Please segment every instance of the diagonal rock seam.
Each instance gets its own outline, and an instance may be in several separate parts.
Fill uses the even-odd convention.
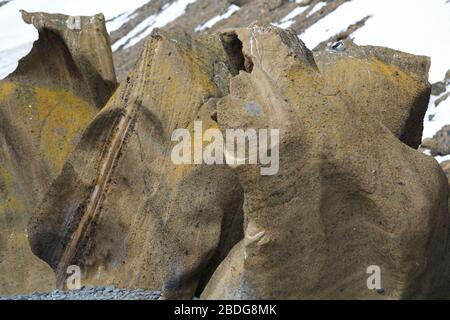
[[[32,13],[21,11],[24,22],[33,25],[38,32],[38,38],[33,44],[31,51],[19,61],[17,68],[6,78],[0,81],[0,164],[0,230],[0,295],[23,294],[39,291],[47,291],[55,289],[55,272],[43,261],[37,258],[29,242],[30,229],[27,225],[52,183],[60,174],[66,160],[74,149],[85,126],[91,121],[117,88],[117,80],[115,74],[110,44],[103,15],[72,17],[60,14]],[[68,22],[76,20],[75,30]],[[14,236],[9,239],[5,238],[6,234]]]
[[[343,281],[352,283],[345,295],[365,297],[370,295],[354,277],[357,260],[379,259],[359,236],[370,225],[389,228],[400,240],[381,240],[379,251],[395,250],[395,259],[385,263],[407,262],[408,255],[435,258],[443,248],[438,246],[430,251],[424,246],[434,231],[436,243],[443,237],[445,222],[440,173],[430,160],[402,144],[403,133],[414,95],[426,96],[427,86],[404,92],[404,104],[392,94],[369,96],[391,109],[402,108],[395,121],[378,116],[369,102],[349,99],[351,90],[371,92],[357,86],[345,87],[334,69],[324,71],[323,66],[293,33],[268,26],[224,31],[210,39],[176,38],[164,35],[161,45],[150,46],[159,39],[157,33],[147,42],[136,70],[108,106],[89,126],[77,149],[38,213],[43,218],[34,220],[32,239],[36,252],[56,269],[59,287],[64,288],[65,269],[71,262],[86,267],[86,284],[113,283],[120,286],[140,286],[162,290],[164,298],[189,299],[195,294],[208,298],[248,298],[336,296],[333,292]],[[170,159],[170,132],[182,124],[190,128],[196,118],[211,122],[207,126],[225,129],[239,127],[282,128],[287,135],[281,145],[285,150],[280,175],[267,179],[254,175],[250,165],[230,171],[232,178],[218,166],[174,166]],[[426,68],[397,67],[395,62],[378,57],[379,49],[375,48],[373,56],[360,53],[359,67],[365,77],[367,62],[383,84],[392,80],[402,88],[405,79],[414,85],[422,80],[411,74],[423,74]],[[405,279],[406,286],[394,286],[388,297],[408,297],[418,273],[427,271],[427,278],[419,285],[433,288],[440,265],[429,271],[424,263],[413,269],[389,269],[389,277]],[[244,235],[224,246],[216,261],[211,262],[224,235],[234,232],[235,223],[225,226],[226,210],[242,211]],[[338,262],[339,276],[333,279],[323,272],[333,258],[330,249],[343,254],[355,264]],[[398,180],[412,187],[399,190],[400,203],[379,189],[378,185],[395,190]],[[249,101],[258,103],[264,113],[257,117],[247,114],[242,106]],[[234,201],[234,183],[241,189],[244,200],[233,209],[227,206],[228,199]],[[413,179],[428,170],[432,179],[428,188]],[[347,219],[360,229],[343,238]],[[402,61],[415,67],[422,60],[402,55]],[[429,221],[432,229],[439,222],[440,230],[423,229],[419,221]],[[69,228],[61,228],[62,219],[76,220]],[[141,144],[139,134],[146,134],[151,143],[145,146]],[[400,161],[399,171],[394,174],[391,161]],[[373,143],[380,136],[387,141],[386,145]],[[326,84],[332,77],[342,88]],[[368,230],[375,240],[384,234]],[[421,134],[421,128],[412,132],[407,131],[406,136]],[[355,252],[345,248],[355,244],[361,249]],[[311,196],[311,203],[300,202],[305,195]],[[290,281],[296,285],[289,289],[281,283]],[[110,235],[112,224],[121,233]],[[422,199],[428,189],[433,196]],[[217,182],[225,187],[210,189]],[[391,151],[393,160],[382,155]],[[281,258],[288,258],[282,266],[278,264]],[[414,106],[421,110],[423,99]],[[353,121],[356,129],[346,130]],[[402,230],[402,222],[412,224]],[[416,213],[418,222],[409,221]],[[326,191],[337,196],[324,197]],[[327,244],[326,238],[339,240]],[[142,163],[133,167],[139,156]],[[361,81],[371,87],[370,79]],[[396,89],[391,85],[387,90],[391,93]],[[117,242],[124,242],[123,247],[116,247]],[[355,130],[368,130],[365,135]],[[167,94],[180,97],[172,100]],[[336,235],[327,231],[336,228]],[[411,251],[415,244],[419,249]]]
[[[125,107],[125,114],[121,114],[113,127],[111,141],[106,149],[104,157],[100,160],[99,173],[95,184],[86,204],[79,223],[71,234],[60,259],[56,271],[58,288],[65,289],[66,273],[67,268],[76,255],[78,250],[83,246],[84,240],[90,233],[93,225],[97,219],[97,210],[101,204],[102,199],[107,189],[107,185],[114,170],[115,164],[120,157],[120,153],[138,110],[141,103],[137,97],[130,108]],[[230,63],[230,72],[236,75],[242,70],[251,73],[252,67],[252,63],[249,57],[244,55],[242,49],[242,43],[238,38],[236,33],[232,31],[229,33],[224,33],[220,35],[221,40]],[[149,65],[148,58],[152,55],[150,41],[144,47],[142,55],[143,59],[139,65],[140,70],[138,79],[142,79],[141,82],[145,80],[145,68]],[[129,77],[123,94],[122,101],[128,102],[130,91],[134,77]],[[153,35],[154,39],[159,39],[158,30],[154,30]],[[143,93],[141,85],[137,95],[138,97]],[[231,42],[231,50],[228,49]]]
[[[110,177],[113,171],[115,162],[117,161],[121,150],[140,104],[137,98],[132,103],[130,108],[125,107],[125,114],[122,114],[114,130],[104,158],[100,160],[100,169],[96,183],[85,209],[80,222],[71,236],[64,252],[59,262],[57,272],[57,286],[63,290],[65,285],[66,270],[73,258],[80,244],[91,229],[92,224],[96,219],[96,213]],[[148,46],[146,46],[143,55],[144,59],[140,65],[141,69],[140,74],[144,73],[148,58],[151,53]],[[130,82],[128,82],[124,94],[126,102],[128,99]],[[141,76],[141,83],[146,78]]]

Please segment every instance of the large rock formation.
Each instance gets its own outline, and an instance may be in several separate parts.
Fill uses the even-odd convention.
[[[33,23],[39,32],[39,40],[35,42],[30,53],[20,61],[17,70],[6,79],[0,82],[0,294],[10,294],[27,293],[38,290],[48,290],[55,286],[53,273],[47,265],[32,254],[28,243],[26,226],[32,212],[41,200],[52,180],[58,176],[67,157],[77,144],[82,130],[109,98],[117,86],[109,41],[102,14],[92,17],[70,17],[62,15],[23,12],[23,17],[26,22]]]
[[[187,36],[167,36],[162,33],[154,33],[152,39],[146,45],[136,69],[120,87],[108,104],[89,125],[72,155],[31,222],[29,230],[33,252],[50,264],[56,272],[59,286],[64,287],[67,266],[75,264],[81,267],[84,274],[83,285],[113,284],[122,287],[162,289],[165,298],[191,298],[199,287],[236,242],[242,238],[242,190],[236,178],[227,166],[175,165],[171,159],[171,150],[176,143],[171,140],[172,132],[178,128],[193,128],[195,118],[201,120],[204,128],[217,127],[211,116],[214,112],[214,99],[227,94],[227,85],[230,74],[226,65],[226,56],[218,37],[194,40]]]
[[[421,134],[420,124],[430,87],[426,79],[429,60],[380,48],[355,48],[355,59],[345,55],[321,57],[317,66],[313,55],[293,33],[272,27],[253,26],[194,39],[186,35],[168,35],[158,30],[147,43],[136,67],[106,106],[87,127],[74,151],[30,222],[29,235],[33,252],[47,262],[56,272],[59,286],[64,287],[67,266],[74,264],[83,268],[85,285],[114,284],[118,286],[162,290],[165,298],[191,298],[197,291],[204,298],[232,299],[355,298],[417,298],[443,295],[442,279],[446,274],[448,226],[448,185],[444,173],[435,160],[407,146],[402,141],[416,147]],[[231,128],[280,129],[280,169],[274,176],[260,176],[260,165],[226,166],[198,164],[175,165],[171,159],[173,131],[178,128],[193,129],[195,120],[201,120],[204,128],[219,128],[224,131]],[[380,266],[384,291],[367,289],[367,267]],[[388,103],[382,104],[382,90],[387,90]],[[338,71],[352,68],[351,75],[343,76]],[[363,77],[362,72],[373,73],[374,78]],[[393,90],[401,93],[399,100],[394,99]],[[359,77],[360,84],[355,83],[353,77]]]
[[[395,135],[406,144],[416,149],[422,144],[423,120],[428,107],[431,88],[427,78],[431,60],[427,57],[417,56],[380,47],[363,46],[359,47],[347,41],[345,45],[346,49],[342,51],[330,50],[315,52],[315,60],[324,78],[333,85],[350,96],[357,107],[364,109],[371,113]]]
[[[272,28],[253,27],[234,31],[243,44],[244,55],[253,61],[252,73],[242,72],[231,80],[230,94],[218,102],[218,120],[221,128],[257,128],[280,129],[280,172],[272,177],[260,176],[258,166],[240,166],[235,171],[244,190],[244,237],[217,269],[201,297],[208,299],[386,298],[424,298],[439,292],[441,282],[446,276],[445,258],[448,254],[446,243],[448,232],[448,186],[445,176],[436,161],[406,146],[377,117],[377,113],[356,103],[344,92],[327,83],[316,67],[310,51],[291,33]],[[368,290],[366,269],[373,265],[380,266],[383,291]],[[389,80],[397,76],[390,64],[382,65],[380,61],[366,61],[378,64]],[[260,115],[249,114],[244,107],[250,100],[259,107]]]

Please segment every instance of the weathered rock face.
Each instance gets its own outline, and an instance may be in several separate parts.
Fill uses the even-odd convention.
[[[55,270],[60,288],[64,286],[67,266],[76,264],[84,271],[83,285],[105,285],[162,290],[165,298],[191,298],[196,292],[209,299],[380,298],[417,298],[444,295],[447,257],[448,221],[448,183],[440,166],[431,158],[405,145],[416,146],[422,130],[412,127],[423,119],[422,100],[428,100],[430,87],[426,79],[429,60],[392,51],[373,48],[355,48],[355,56],[321,57],[331,65],[325,68],[293,33],[272,27],[252,27],[194,39],[187,35],[169,35],[157,30],[147,44],[135,69],[97,116],[90,122],[59,176],[54,182],[29,224],[29,234],[32,250]],[[194,128],[194,120],[202,120],[203,129],[280,129],[280,169],[274,176],[261,176],[260,165],[245,165],[231,168],[218,165],[175,165],[171,160],[173,130],[180,128]],[[381,267],[383,295],[367,288],[367,268],[374,265]],[[350,75],[375,88],[371,90],[340,76],[338,70],[352,70]],[[382,104],[382,90],[387,90],[387,103]],[[374,74],[374,79],[361,75],[368,70]],[[392,112],[393,121],[382,112]],[[394,100],[395,89],[400,99]]]
[[[438,96],[446,92],[446,84],[444,82],[440,81],[438,82],[437,82],[432,85],[432,89],[431,94],[435,96]]]
[[[432,156],[444,156],[450,154],[450,125],[445,126],[439,131],[431,138],[425,139],[422,144],[422,147],[430,150]]]
[[[428,81],[428,72],[430,65],[429,57],[416,56],[386,48],[365,46],[359,47],[347,41],[345,51],[326,50],[315,53],[315,59],[320,71],[325,79],[340,90],[347,93],[352,99],[356,106],[371,113],[397,137],[411,147],[417,149],[422,142],[423,120],[429,103],[430,91],[430,85]]]
[[[28,13],[22,10],[22,15],[25,22],[32,24],[38,29],[41,41],[37,42],[29,56],[22,61],[14,76],[25,81],[35,78],[39,80],[41,85],[45,82],[47,86],[74,90],[75,94],[99,108],[103,107],[117,87],[116,77],[111,52],[111,45],[106,29],[104,16],[100,14],[90,17],[73,17],[57,14],[35,13]],[[46,72],[51,75],[42,80],[42,72]],[[63,68],[54,66],[59,66],[63,64]]]
[[[62,173],[50,189],[49,193],[30,223],[30,241],[34,252],[50,264],[57,274],[59,286],[63,287],[68,265],[76,264],[81,267],[85,275],[84,285],[114,284],[120,287],[130,287],[162,289],[165,298],[191,298],[209,270],[213,270],[235,243],[242,238],[242,190],[235,176],[227,166],[184,165],[176,166],[171,159],[171,150],[176,143],[171,141],[172,132],[178,128],[192,128],[195,119],[202,120],[204,128],[218,126],[211,118],[214,110],[214,99],[227,94],[227,83],[230,76],[221,42],[217,37],[198,40],[155,33],[145,48],[136,69],[120,87],[108,104],[89,125],[75,151],[66,164]]]
[[[280,129],[280,172],[272,177],[261,176],[259,166],[240,166],[235,171],[244,190],[245,236],[220,265],[202,295],[205,299],[287,299],[310,298],[378,298],[380,294],[367,288],[367,268],[372,265],[380,266],[384,292],[382,298],[412,298],[427,297],[438,289],[439,282],[445,277],[445,266],[442,257],[449,254],[445,251],[448,231],[448,186],[445,176],[436,161],[404,145],[367,109],[362,108],[346,95],[324,81],[312,59],[312,54],[293,34],[272,28],[253,27],[234,31],[243,43],[244,53],[254,64],[252,74],[242,72],[231,80],[230,94],[218,102],[218,120],[221,128],[265,128]],[[261,115],[247,114],[244,107],[250,101],[259,106]]]
[[[51,182],[60,172],[67,156],[74,148],[79,138],[80,132],[114,91],[116,84],[112,56],[103,16],[73,18],[66,16],[23,12],[24,21],[34,23],[39,32],[39,40],[35,42],[31,53],[20,61],[17,70],[6,79],[0,82],[0,294],[14,294],[48,290],[55,286],[53,272],[47,265],[32,254],[28,243],[26,226],[29,218],[42,198]]]

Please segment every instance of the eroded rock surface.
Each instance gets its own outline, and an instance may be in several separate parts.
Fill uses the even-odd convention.
[[[362,108],[345,93],[326,82],[312,59],[312,54],[294,34],[270,27],[264,28],[254,27],[235,31],[244,46],[244,54],[254,62],[252,74],[242,72],[231,80],[230,94],[218,102],[218,121],[222,129],[247,127],[280,129],[280,171],[276,176],[266,177],[260,175],[258,166],[240,166],[235,171],[244,190],[245,238],[239,242],[218,268],[202,295],[205,299],[257,299],[380,298],[379,292],[367,288],[367,267],[374,265],[381,267],[384,298],[417,298],[429,296],[440,290],[440,283],[445,277],[445,264],[442,257],[448,255],[446,244],[448,232],[448,186],[445,176],[436,161],[406,146],[370,110]],[[257,117],[246,113],[243,107],[249,100],[260,106],[261,114]],[[395,69],[387,68],[387,78],[396,77]]]
[[[430,94],[430,85],[428,81],[428,73],[430,66],[430,61],[428,57],[417,56],[381,47],[357,46],[347,40],[345,50],[339,51],[330,49],[315,52],[314,56],[320,71],[325,79],[340,90],[348,94],[356,106],[371,113],[395,135],[406,144],[413,148],[417,149],[422,142],[423,120],[428,107]]]
[[[83,283],[89,285],[114,284],[120,287],[142,288],[160,290],[166,298],[192,298],[203,277],[213,270],[228,251],[242,236],[242,192],[239,182],[227,166],[175,165],[171,159],[172,148],[176,143],[171,141],[172,132],[178,128],[192,128],[195,119],[201,120],[205,129],[218,126],[211,118],[215,108],[214,99],[227,94],[227,83],[230,76],[221,42],[217,37],[193,40],[188,36],[167,36],[162,33],[155,33],[146,45],[136,69],[120,87],[108,104],[89,125],[76,149],[30,224],[30,240],[34,252],[50,264],[57,274],[59,287],[63,287],[68,264],[80,265],[85,275]]]
[[[109,98],[116,87],[116,83],[112,56],[103,16],[79,17],[22,12],[24,20],[35,25],[39,32],[39,39],[34,44],[30,53],[20,61],[17,70],[0,83],[0,293],[5,295],[29,293],[38,290],[43,291],[52,289],[55,285],[54,275],[49,266],[33,255],[28,244],[27,222],[54,178],[58,176],[67,157],[77,144],[82,130]]]
[[[48,263],[56,272],[59,287],[64,287],[67,265],[79,265],[84,272],[83,284],[97,286],[108,285],[161,291],[164,298],[192,298],[196,292],[206,299],[402,298],[424,298],[443,295],[446,289],[448,222],[448,183],[443,171],[435,160],[413,149],[421,137],[421,123],[431,89],[426,79],[429,66],[428,59],[377,48],[353,48],[355,57],[345,54],[330,57],[326,52],[317,60],[292,31],[253,25],[248,28],[228,30],[214,35],[196,38],[156,31],[146,44],[136,67],[105,107],[88,125],[58,178],[53,183],[29,225],[30,242],[34,253]],[[280,129],[280,171],[272,176],[261,176],[260,165],[245,165],[235,168],[217,165],[175,165],[171,160],[173,130],[180,128],[193,128],[195,120],[202,120],[203,129]],[[368,290],[366,268],[374,265],[381,267],[383,291]]]

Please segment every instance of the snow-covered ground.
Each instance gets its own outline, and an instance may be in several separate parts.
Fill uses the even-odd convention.
[[[277,23],[272,23],[276,26],[280,28],[289,28],[294,22],[295,21],[294,18],[305,12],[308,8],[307,6],[298,6],[296,8]]]
[[[132,46],[139,42],[143,39],[150,35],[153,29],[162,27],[175,20],[179,17],[184,14],[186,9],[188,5],[193,3],[198,0],[178,0],[168,5],[164,6],[158,14],[150,16],[139,24],[131,31],[124,37],[115,43],[114,43],[112,48],[113,52],[122,47],[127,48]]]
[[[97,13],[103,13],[107,20],[118,16],[124,13],[130,14],[136,9],[149,1],[146,0],[62,0],[13,0],[0,8],[0,79],[5,77],[17,67],[18,60],[24,56],[31,50],[33,42],[39,37],[34,27],[26,24],[22,20],[19,10],[22,9],[33,12],[38,11],[53,13],[61,13],[71,15],[93,15]],[[116,20],[108,24],[108,29],[111,25],[111,31],[119,27]]]
[[[217,23],[222,20],[227,19],[236,12],[240,9],[237,5],[231,4],[228,8],[226,12],[220,15],[214,17],[203,24],[200,25],[196,27],[195,31],[197,32],[206,30],[212,27]]]
[[[442,97],[450,91],[450,85],[449,85],[446,92],[439,96],[431,96],[430,103],[425,117],[423,137],[426,138],[432,138],[435,133],[440,130],[444,126],[450,124],[450,97],[444,101],[440,103],[436,108],[435,104],[436,100]]]
[[[310,16],[317,12],[327,5],[327,3],[322,1],[322,2],[317,3],[308,14],[308,16]]]

